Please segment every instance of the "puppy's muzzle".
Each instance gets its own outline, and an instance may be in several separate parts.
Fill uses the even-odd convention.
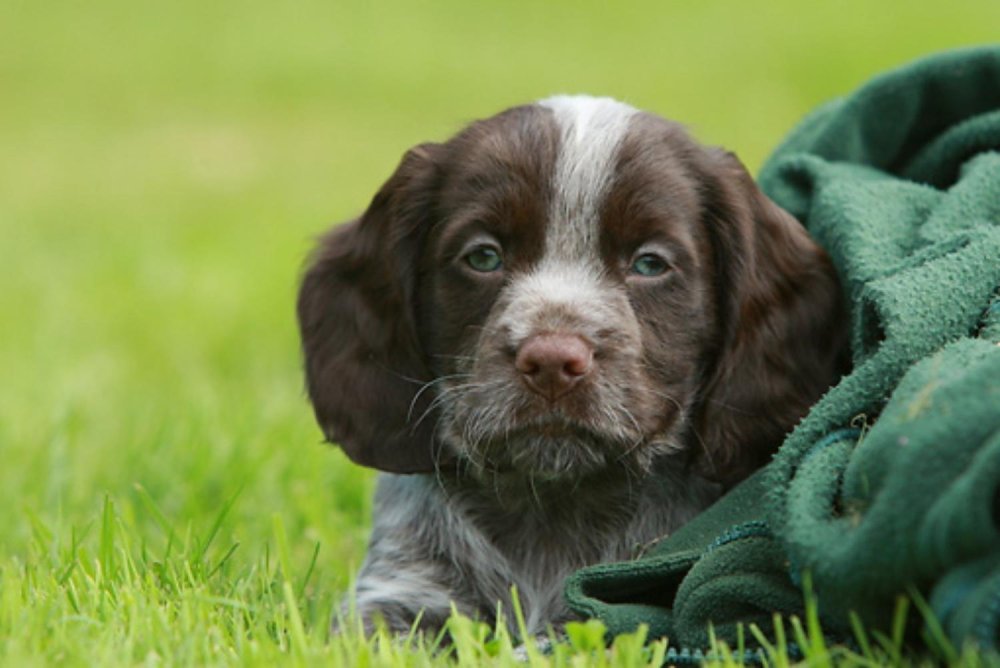
[[[592,371],[594,351],[591,344],[578,335],[563,333],[543,333],[531,336],[521,344],[516,354],[514,364],[528,388],[537,394],[552,402],[572,391]]]

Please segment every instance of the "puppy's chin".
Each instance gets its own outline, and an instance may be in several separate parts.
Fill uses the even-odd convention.
[[[640,475],[649,472],[656,455],[671,450],[664,443],[638,438],[628,441],[622,441],[561,420],[553,420],[542,423],[515,428],[471,443],[458,439],[450,444],[470,465],[470,473],[484,480],[495,480],[499,478],[520,479],[541,482],[573,484],[581,479],[601,474],[618,475],[625,473]]]

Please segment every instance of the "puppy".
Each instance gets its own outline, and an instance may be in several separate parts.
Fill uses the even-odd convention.
[[[369,628],[379,619],[393,631],[440,628],[454,605],[463,612],[492,623],[516,584],[531,634],[572,618],[562,596],[563,578],[581,566],[633,558],[642,547],[671,533],[761,464],[839,374],[845,322],[836,276],[827,257],[795,220],[764,196],[732,153],[696,144],[679,125],[606,98],[556,97],[477,121],[449,141],[412,148],[360,218],[336,227],[323,237],[302,282],[298,306],[308,391],[324,434],[359,464],[379,469],[372,535],[354,593],[357,611]]]

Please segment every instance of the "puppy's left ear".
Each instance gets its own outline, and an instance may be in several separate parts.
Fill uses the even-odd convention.
[[[319,423],[329,441],[338,443],[355,463],[395,473],[432,472],[440,462],[432,441],[436,418],[431,414],[431,392],[421,392],[430,377],[416,332],[416,288],[420,251],[432,221],[440,145],[426,144],[411,149],[359,219],[338,226],[322,238],[302,281],[297,305],[308,391]]]
[[[729,485],[736,483],[768,460],[786,435],[842,373],[846,365],[846,315],[836,274],[828,255],[811,239],[801,224],[762,193],[735,155],[719,150],[708,151],[705,179],[705,215],[715,252],[716,279],[715,288],[720,320],[719,353],[703,389],[695,426],[705,446],[700,466],[708,476]]]

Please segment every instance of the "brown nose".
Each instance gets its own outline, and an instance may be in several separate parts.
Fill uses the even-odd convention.
[[[592,346],[579,336],[571,334],[547,333],[533,336],[526,340],[518,349],[515,359],[515,366],[531,390],[552,401],[572,390],[582,378],[588,374],[592,366],[593,352]]]

